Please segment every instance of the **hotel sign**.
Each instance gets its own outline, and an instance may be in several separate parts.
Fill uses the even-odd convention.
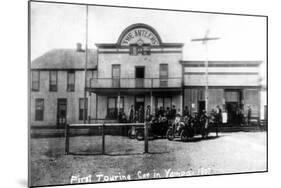
[[[160,45],[160,42],[158,38],[153,32],[146,28],[134,28],[125,34],[121,40],[121,45],[139,44],[140,42],[143,43],[153,45]]]

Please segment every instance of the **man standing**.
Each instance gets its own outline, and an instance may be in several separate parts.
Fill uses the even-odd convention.
[[[135,112],[134,105],[131,105],[131,107],[129,113],[129,122],[132,122],[130,123],[134,122],[135,116]]]
[[[165,108],[167,109],[166,112],[167,119],[171,119],[171,111],[169,107]]]
[[[171,114],[171,118],[174,119],[176,116],[177,111],[175,107],[175,105],[172,106]]]
[[[222,111],[219,105],[216,106],[215,114],[215,118],[216,132],[216,136],[218,136],[218,128],[221,123],[222,119]]]
[[[139,109],[139,122],[142,123],[144,122],[144,109],[142,105],[141,105]]]
[[[150,105],[147,105],[147,107],[145,113],[146,121],[150,121],[151,119],[151,109]]]
[[[185,116],[189,117],[189,113],[188,106],[185,106],[183,116]]]
[[[251,110],[252,112],[250,105],[248,105],[247,117],[247,121],[248,127],[250,125],[251,119]]]

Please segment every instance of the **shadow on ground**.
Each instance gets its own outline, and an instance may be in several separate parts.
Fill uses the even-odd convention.
[[[180,140],[180,138],[173,141],[185,143],[193,142],[197,142],[207,140],[212,140],[220,138],[225,136],[226,135],[222,135],[220,136],[208,136],[207,138],[197,137],[192,138],[187,141],[184,141]]]
[[[75,152],[72,152],[68,153],[68,155],[79,156],[95,156],[99,155],[110,156],[128,156],[139,155],[143,155],[147,153],[142,152],[140,153],[108,153],[102,154],[101,152],[99,153],[91,153]],[[147,154],[162,154],[169,153],[168,151],[165,151],[161,152],[148,152]]]

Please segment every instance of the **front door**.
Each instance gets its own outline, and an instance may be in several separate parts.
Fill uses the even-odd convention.
[[[145,67],[143,66],[137,66],[135,69],[136,85],[137,88],[143,88],[144,86],[145,71]]]
[[[61,126],[66,124],[67,108],[67,99],[58,99],[57,106],[57,125]]]
[[[231,125],[238,125],[240,124],[239,119],[240,121],[238,114],[239,105],[238,102],[226,102],[226,108],[228,115],[228,123]]]
[[[239,107],[241,103],[241,95],[242,95],[240,90],[225,90],[225,105],[227,113],[228,124],[231,125],[238,125],[240,124],[242,119],[240,114]]]
[[[198,113],[202,113],[203,110],[205,110],[205,101],[198,101]]]

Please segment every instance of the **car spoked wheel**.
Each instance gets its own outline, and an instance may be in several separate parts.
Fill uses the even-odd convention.
[[[137,131],[136,134],[136,139],[140,141],[144,139],[144,133],[140,131]]]
[[[168,129],[166,136],[168,140],[172,141],[173,139],[174,141],[174,137],[173,130],[172,129]]]
[[[183,130],[182,129],[180,136],[181,140],[185,142],[189,140],[190,137],[187,131]]]
[[[131,128],[128,132],[128,137],[131,139],[135,139],[137,137],[135,136],[137,135],[133,134],[133,130]]]

